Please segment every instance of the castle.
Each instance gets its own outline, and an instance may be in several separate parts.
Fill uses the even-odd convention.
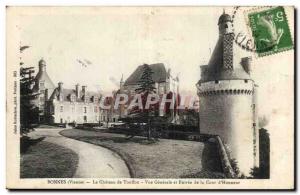
[[[219,30],[219,38],[217,42],[208,64],[201,67],[201,78],[197,84],[200,110],[199,113],[199,128],[201,134],[219,135],[226,146],[231,159],[235,159],[241,172],[247,176],[251,168],[258,167],[259,157],[258,148],[259,144],[257,122],[257,86],[251,76],[251,57],[246,57],[240,58],[237,55],[239,48],[234,42],[234,34],[232,20],[230,15],[223,13],[220,17],[218,22]],[[74,89],[65,89],[60,82],[56,88],[46,72],[46,64],[44,60],[39,61],[39,72],[36,77],[36,82],[34,88],[41,93],[39,99],[35,102],[42,112],[39,120],[54,123],[63,123],[67,122],[86,123],[97,123],[112,118],[115,123],[116,119],[110,116],[109,110],[104,115],[99,107],[99,102],[101,94],[93,92],[89,92],[84,85],[81,90],[77,84]],[[179,95],[179,79],[171,76],[170,71],[166,71],[164,64],[152,64],[150,67],[154,73],[153,78],[158,95],[172,92]],[[142,73],[142,68],[140,65],[129,77],[124,83],[122,79],[120,83],[120,89],[117,93],[134,94]],[[125,104],[117,115],[121,118],[128,115]],[[159,115],[164,115],[162,110]]]
[[[171,97],[174,102],[174,104],[177,100],[176,98],[179,94],[179,80],[178,76],[176,77],[171,74],[171,69],[166,70],[165,65],[162,63],[158,63],[156,64],[150,64],[149,66],[152,72],[152,73],[151,77],[154,82],[156,92],[160,97],[164,94],[172,94]],[[139,65],[136,69],[124,82],[122,77],[120,84],[120,93],[126,94],[130,96],[134,95],[136,93],[135,91],[139,86],[139,82],[141,78],[143,71],[143,65]],[[175,110],[170,110],[171,117],[169,118],[170,122],[174,123],[178,122],[178,115]],[[120,108],[120,114],[121,118],[124,117],[128,116],[128,114],[127,105],[123,105],[125,106]],[[166,109],[160,109],[159,112],[159,116],[164,116],[166,115],[165,110]]]
[[[228,14],[223,13],[219,18],[218,24],[219,28],[219,38],[209,61],[207,65],[201,66],[201,78],[197,84],[200,110],[199,114],[200,120],[200,133],[205,134],[219,135],[223,142],[227,147],[231,158],[236,160],[240,171],[245,175],[249,175],[250,169],[258,165],[259,156],[258,149],[257,109],[257,86],[251,76],[251,57],[237,58],[238,46],[234,42],[234,36],[233,26],[231,18]]]
[[[44,59],[41,59],[38,64],[39,68],[39,70],[35,78],[35,82],[32,90],[40,94],[38,98],[34,101],[35,106],[37,106],[38,107],[40,112],[39,115],[39,121],[43,121],[47,120],[45,114],[46,110],[45,105],[45,103],[48,99],[49,94],[52,94],[55,88],[55,86],[49,76],[46,70],[46,63]]]
[[[75,85],[74,89],[68,89],[63,87],[63,83],[59,82],[57,86],[55,86],[50,78],[47,73],[46,68],[46,63],[42,58],[39,62],[39,71],[35,78],[35,83],[33,88],[36,92],[40,93],[39,97],[34,101],[35,105],[40,109],[39,123],[73,123],[71,122],[79,123],[98,123],[104,119],[103,112],[100,108],[99,101],[100,103],[101,94],[97,92],[89,91],[87,90],[87,86],[82,86],[81,89],[79,84]]]
[[[34,103],[40,109],[39,120],[40,123],[58,124],[59,123],[72,123],[74,122],[79,124],[86,123],[100,123],[117,122],[122,118],[128,116],[127,105],[121,105],[118,110],[110,109],[101,109],[100,104],[101,98],[104,97],[100,93],[87,90],[87,86],[81,86],[77,83],[73,89],[64,88],[63,83],[59,82],[57,86],[54,85],[46,70],[46,63],[44,59],[39,60],[39,71],[35,78],[35,83],[33,88],[37,93],[41,93]],[[161,95],[171,93],[178,94],[179,88],[179,79],[171,76],[171,70],[166,70],[164,64],[160,63],[156,64],[151,64],[150,67],[153,72],[152,78],[154,79],[157,94]],[[134,95],[139,81],[142,74],[142,64],[128,77],[125,82],[121,78],[120,85],[120,89],[117,91],[113,91],[112,96],[105,97],[104,104],[112,104],[115,100],[116,94],[120,93],[130,95]],[[175,122],[178,117],[174,111],[172,110],[171,122]],[[165,116],[165,110],[160,110],[160,116]],[[175,95],[173,98],[175,102]]]

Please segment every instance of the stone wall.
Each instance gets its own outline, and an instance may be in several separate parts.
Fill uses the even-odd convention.
[[[255,138],[253,132],[253,112],[252,108],[253,102],[253,90],[254,84],[252,80],[222,80],[220,81],[215,81],[203,83],[199,86],[198,93],[200,100],[200,111],[199,115],[200,119],[200,133],[203,134],[219,135],[225,144],[229,146],[231,157],[236,159],[241,172],[248,176],[251,169],[254,165],[254,153],[253,155],[254,147],[253,141]]]
[[[53,123],[62,123],[60,122],[66,123],[64,122],[70,123],[74,121],[76,121],[76,123],[98,123],[101,118],[99,110],[99,105],[97,104],[92,103],[66,102],[55,101],[51,109],[54,109],[52,110],[53,116]]]

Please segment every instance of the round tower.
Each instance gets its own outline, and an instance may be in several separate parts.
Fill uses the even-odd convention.
[[[231,16],[227,14],[224,12],[219,18],[218,23],[220,35],[223,34],[233,33],[233,27],[232,23]]]
[[[223,13],[220,17],[218,22],[219,30],[219,39],[215,47],[208,65],[201,66],[201,78],[197,85],[198,91],[200,111],[199,110],[200,124],[199,126],[201,134],[219,135],[224,144],[228,147],[229,153],[231,159],[235,159],[241,172],[245,175],[249,175],[250,169],[258,165],[256,160],[258,154],[256,144],[258,143],[256,139],[257,131],[255,127],[256,122],[254,112],[254,92],[255,82],[251,79],[249,69],[251,60],[234,59],[235,53],[233,48],[234,36],[231,17],[227,14]]]
[[[46,71],[46,63],[44,59],[42,58],[39,62],[39,72],[43,72]]]

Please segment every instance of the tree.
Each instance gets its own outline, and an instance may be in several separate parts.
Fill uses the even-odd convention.
[[[269,134],[267,130],[263,128],[262,127],[259,131],[259,156],[260,156],[259,160],[260,174],[261,178],[265,178],[266,179],[270,177],[270,138]]]
[[[33,129],[38,122],[39,113],[39,109],[38,107],[34,105],[34,101],[38,96],[40,94],[33,91],[34,77],[33,75],[34,71],[34,67],[23,67],[25,63],[21,62],[20,63],[20,115],[20,132],[22,136],[26,135],[29,131],[33,130]],[[24,51],[23,50],[28,48],[30,46],[22,46],[24,47],[20,47],[20,52]]]
[[[190,109],[186,108],[184,111],[183,109],[179,115],[180,117],[181,124],[189,126],[197,126],[198,128],[199,124],[199,113],[194,109]]]
[[[264,179],[269,179],[270,177],[270,139],[269,135],[268,130],[267,130],[263,128],[259,129],[259,167],[256,167],[252,168],[250,174],[251,174],[253,178]]]
[[[150,105],[150,107],[149,108],[145,108],[146,102],[149,95],[155,93],[156,89],[154,85],[155,83],[152,78],[152,76],[153,72],[148,64],[144,64],[142,67],[143,72],[141,77],[139,81],[138,82],[138,86],[135,91],[137,94],[141,94],[142,100],[143,108],[133,108],[133,111],[130,113],[135,115],[135,119],[139,121],[140,122],[147,123],[147,137],[149,141],[151,138],[151,119],[155,114],[157,110],[157,105]]]

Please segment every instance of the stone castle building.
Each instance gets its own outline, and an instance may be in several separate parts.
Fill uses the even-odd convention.
[[[63,88],[63,83],[59,82],[57,87],[53,92],[46,104],[47,111],[46,112],[46,116],[48,116],[48,123],[72,123],[74,122],[78,124],[87,123],[99,123],[101,119],[100,102],[101,94],[94,92],[88,91],[86,86],[82,86],[82,88],[77,84],[74,89],[67,89]]]
[[[39,62],[39,71],[35,78],[35,83],[33,87],[34,91],[41,93],[35,101],[35,105],[39,107],[40,113],[39,123],[47,123],[51,124],[56,123],[72,123],[74,122],[78,124],[83,123],[99,123],[103,117],[100,108],[100,102],[101,94],[96,92],[88,91],[86,86],[82,86],[81,89],[79,83],[72,89],[67,89],[63,87],[63,83],[59,81],[58,86],[55,86],[47,73],[46,68],[46,62],[42,58]]]
[[[155,83],[156,93],[160,96],[171,93],[174,94],[172,97],[175,103],[176,97],[179,93],[179,81],[178,77],[175,77],[171,75],[171,69],[166,70],[165,65],[162,63],[158,63],[156,64],[150,64],[149,67],[150,67],[152,72],[153,72],[152,77],[152,79]],[[143,65],[139,65],[136,69],[124,82],[122,77],[120,84],[120,92],[118,93],[122,93],[130,95],[133,95],[137,92],[135,91],[139,86],[139,82],[143,73]],[[120,116],[121,118],[128,115],[128,112],[126,108],[127,105],[123,105],[125,106],[120,108]],[[175,113],[172,109],[172,122],[174,122],[178,118]],[[165,114],[165,110],[159,110],[159,114],[160,116],[164,116]]]
[[[207,134],[219,135],[224,143],[229,148],[231,158],[236,159],[240,170],[244,175],[249,175],[250,169],[258,165],[259,156],[258,149],[257,109],[257,103],[256,99],[257,93],[257,86],[251,76],[251,57],[238,58],[238,47],[234,42],[234,37],[233,26],[231,18],[228,14],[223,13],[220,17],[218,22],[219,30],[219,38],[208,64],[201,66],[201,78],[197,85],[198,91],[200,110],[199,114],[200,120],[200,133]]]
[[[39,66],[39,70],[35,78],[35,83],[33,87],[33,90],[38,93],[40,93],[39,97],[34,101],[35,105],[39,108],[40,113],[39,116],[39,120],[40,122],[44,122],[46,120],[45,115],[45,101],[49,100],[48,99],[48,95],[53,93],[53,91],[55,88],[55,86],[47,73],[46,68],[46,63],[44,59],[41,59],[38,64]]]

